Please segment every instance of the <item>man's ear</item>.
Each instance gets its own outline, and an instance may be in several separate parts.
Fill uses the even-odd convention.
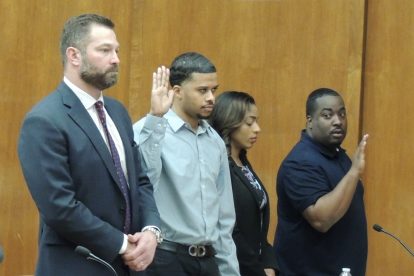
[[[69,47],[66,49],[66,53],[67,63],[69,63],[75,66],[79,66],[81,63],[82,58],[81,55],[80,51],[77,48],[73,47]]]
[[[307,115],[306,118],[306,124],[309,129],[312,129],[312,117],[309,115]]]
[[[176,98],[181,99],[182,97],[182,89],[180,85],[174,85],[172,88],[174,94],[174,98]]]

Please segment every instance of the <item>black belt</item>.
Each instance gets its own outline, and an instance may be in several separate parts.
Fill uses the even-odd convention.
[[[203,258],[204,257],[213,257],[216,253],[215,249],[210,245],[185,245],[173,242],[167,240],[163,240],[161,244],[158,245],[158,248],[164,250],[181,254],[187,254],[193,257]]]

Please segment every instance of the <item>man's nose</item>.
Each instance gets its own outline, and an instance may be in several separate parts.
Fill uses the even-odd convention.
[[[336,125],[342,125],[343,121],[342,117],[337,114],[338,115],[334,115],[333,118],[333,124]]]
[[[213,93],[212,90],[209,90],[205,95],[207,101],[214,101],[215,98]]]
[[[120,60],[117,52],[114,52],[112,56],[111,62],[115,64],[119,64],[120,62]]]

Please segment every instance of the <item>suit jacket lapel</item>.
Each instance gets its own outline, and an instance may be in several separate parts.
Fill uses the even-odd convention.
[[[241,183],[246,186],[254,198],[258,208],[260,208],[261,200],[257,195],[256,191],[254,190],[255,188],[251,185],[246,177],[242,171],[231,158],[231,166],[234,166],[233,171],[235,172]],[[259,182],[261,182],[253,172],[252,170],[251,170],[253,174]]]
[[[265,194],[267,199],[267,203],[264,209],[263,211],[262,209],[263,215],[263,219],[262,230],[263,240],[267,241],[267,236],[269,217],[270,216],[269,197],[260,179],[253,170],[249,162],[245,157],[241,161],[248,165],[249,168],[261,186]],[[258,197],[254,187],[252,186],[244,175],[240,168],[238,168],[234,161],[230,157],[230,166],[234,166],[232,170],[240,180],[239,182],[243,183],[248,189],[252,194],[252,195],[255,200],[258,209],[260,209],[260,205],[262,199]]]
[[[109,149],[108,148],[99,131],[88,113],[80,101],[67,85],[62,82],[58,89],[61,92],[63,104],[68,108],[68,114],[85,133],[89,138],[91,142],[94,146],[98,154],[99,154],[114,180],[120,186],[119,182]]]

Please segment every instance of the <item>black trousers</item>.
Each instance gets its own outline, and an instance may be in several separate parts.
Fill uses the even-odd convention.
[[[146,272],[147,276],[221,276],[216,262],[214,256],[210,257],[205,257],[201,258],[197,257],[193,257],[189,255],[175,252],[168,251],[161,249],[157,248],[156,251],[153,263],[147,268]]]

